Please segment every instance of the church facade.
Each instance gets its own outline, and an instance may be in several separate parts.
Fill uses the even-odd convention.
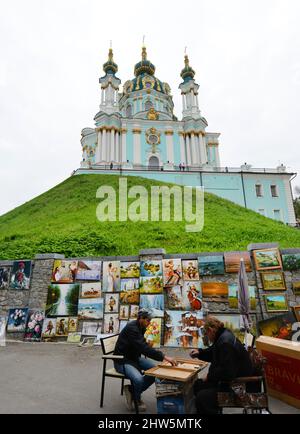
[[[203,186],[205,190],[269,217],[292,225],[296,224],[290,183],[293,173],[287,173],[283,165],[273,169],[254,169],[246,163],[239,168],[221,168],[219,150],[219,134],[207,130],[208,125],[199,108],[198,96],[199,86],[194,80],[195,72],[189,64],[189,56],[185,55],[185,64],[181,74],[182,81],[179,86],[182,97],[182,119],[178,120],[173,112],[174,106],[169,84],[161,81],[155,75],[155,67],[147,58],[146,48],[142,47],[142,59],[134,67],[134,78],[125,82],[120,93],[121,80],[116,76],[119,66],[114,62],[112,49],[109,50],[108,60],[103,66],[105,75],[99,79],[101,90],[100,111],[94,116],[95,128],[84,128],[81,133],[82,159],[79,169],[74,174],[91,173],[115,173],[124,176],[137,176],[189,186]]]

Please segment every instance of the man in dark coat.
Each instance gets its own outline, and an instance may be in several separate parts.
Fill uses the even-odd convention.
[[[217,392],[222,390],[224,391],[228,390],[228,386],[221,383],[230,381],[237,377],[253,375],[253,367],[248,353],[243,345],[234,335],[231,331],[225,328],[223,323],[213,316],[209,316],[205,321],[204,330],[204,336],[212,345],[206,349],[192,350],[190,354],[192,358],[196,357],[200,359],[211,363],[207,376],[203,379],[197,381],[194,386],[194,392],[196,396],[196,404],[197,412],[201,414],[216,414],[218,411]]]
[[[130,321],[121,332],[116,343],[114,354],[125,356],[119,362],[114,361],[114,365],[117,372],[121,373],[131,380],[134,389],[129,385],[124,386],[125,397],[128,409],[132,411],[133,393],[139,407],[139,411],[146,411],[146,407],[141,398],[141,393],[153,384],[155,377],[144,375],[143,371],[151,368],[156,365],[150,359],[169,362],[172,366],[177,364],[176,360],[151,347],[146,341],[144,337],[145,331],[151,320],[151,312],[144,310],[139,310],[137,320]],[[147,359],[141,357],[142,353]]]

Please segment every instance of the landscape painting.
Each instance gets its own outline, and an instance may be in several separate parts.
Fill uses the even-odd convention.
[[[55,260],[54,262],[51,281],[54,283],[71,283],[75,282],[78,266],[78,261],[68,260]]]
[[[296,296],[300,295],[300,281],[294,281],[292,284],[293,291]]]
[[[213,314],[213,316],[220,320],[220,321],[224,323],[224,327],[227,328],[232,331],[233,334],[243,343],[245,335],[245,331],[244,330],[243,325],[241,322],[241,318],[239,314]],[[255,336],[256,336],[257,331],[256,330],[256,324],[254,318],[251,317],[252,322],[252,326],[250,330],[250,333]]]
[[[106,293],[104,296],[104,312],[107,313],[115,313],[119,311],[119,298],[120,294],[118,293],[119,294]]]
[[[8,289],[9,285],[10,272],[10,268],[8,267],[0,267],[0,290]]]
[[[140,262],[136,261],[132,261],[130,262],[121,262],[120,267],[121,279],[128,278],[139,278],[140,276]]]
[[[10,288],[20,290],[28,290],[30,286],[31,266],[32,268],[31,261],[14,261],[11,273]]]
[[[235,252],[225,252],[224,254],[225,266],[225,271],[228,273],[237,273],[239,272],[241,259],[243,259],[245,264],[246,272],[251,272],[252,270],[251,260],[250,253],[245,251],[245,252],[241,251],[237,251]]]
[[[104,315],[103,332],[106,333],[111,334],[115,334],[119,332],[119,323],[118,314],[106,314]]]
[[[296,253],[298,254],[282,254],[282,258],[283,268],[285,271],[293,271],[300,270],[300,253]]]
[[[163,267],[163,280],[164,286],[171,286],[182,285],[183,281],[182,280],[182,272],[181,259],[167,259],[162,261]]]
[[[78,308],[78,301],[80,285],[77,283],[73,284],[52,284],[49,286],[48,293],[46,308],[46,317],[65,316],[76,316]]]
[[[221,302],[228,301],[228,284],[224,282],[201,282],[202,293],[202,297],[210,301]]]
[[[101,261],[97,261],[79,260],[78,263],[78,267],[76,276],[76,280],[82,280],[87,281],[85,280],[94,281],[100,281],[101,275]]]
[[[159,260],[153,260],[149,261],[142,261],[140,264],[140,276],[145,277],[162,276],[162,262]]]
[[[150,323],[147,328],[145,333],[144,336],[148,345],[149,345],[154,348],[159,348],[161,344],[161,338],[162,322],[162,318],[158,317],[160,318],[152,318]]]
[[[141,294],[140,297],[140,308],[142,309],[151,310],[152,316],[155,317],[160,317],[160,318],[164,316],[164,295],[162,294]]]
[[[265,293],[264,297],[266,306],[267,313],[268,312],[288,311],[288,305],[286,296],[281,294],[277,294],[267,295]]]
[[[163,291],[163,283],[162,278],[161,276],[157,276],[155,277],[141,277],[140,280],[140,293],[162,293]]]
[[[236,284],[229,284],[229,290],[228,294],[229,308],[234,309],[238,309],[238,285]],[[250,285],[248,286],[250,301],[250,310],[256,310],[256,286],[252,286]]]
[[[133,304],[137,304],[139,303],[140,295],[140,291],[138,290],[129,290],[120,293],[120,303],[123,304],[129,304],[129,305]]]
[[[120,261],[104,261],[103,264],[103,282],[102,280],[103,286],[102,284],[103,291],[108,292],[119,292],[120,290]]]
[[[91,283],[82,283],[81,286],[80,298],[100,298],[101,296],[101,282],[93,282]]]
[[[45,318],[43,323],[42,334],[42,338],[45,338],[50,339],[55,337],[56,335],[56,322],[57,322],[56,318]]]
[[[182,260],[182,265],[183,279],[186,281],[190,281],[190,280],[194,281],[198,281],[200,279],[199,274],[198,265],[198,261],[196,260]]]
[[[121,279],[121,292],[127,291],[130,290],[139,290],[139,279],[135,278],[130,278],[132,279]]]
[[[289,313],[274,316],[264,320],[259,321],[257,325],[259,330],[262,335],[271,337],[276,338],[290,340],[292,339],[293,332],[292,328],[293,324],[296,320],[293,312],[287,312]]]
[[[79,299],[78,306],[78,317],[80,320],[87,319],[102,319],[103,317],[103,299],[101,298],[97,299],[93,298],[89,299]]]
[[[203,348],[204,346],[201,328],[204,323],[202,312],[197,311],[191,312],[166,310],[164,320],[165,327],[164,328],[164,346],[168,347],[187,348]]]
[[[280,255],[278,248],[270,248],[268,249],[254,250],[253,253],[256,269],[259,271],[263,270],[280,269],[282,268],[282,263]]]
[[[215,255],[211,256],[204,256],[198,257],[198,260],[199,274],[203,276],[221,275],[225,274],[224,262],[223,255]]]
[[[262,272],[261,274],[261,278],[264,290],[286,290],[286,286],[285,282],[284,273],[282,272]]]
[[[202,308],[202,293],[201,289],[200,282],[194,281],[185,281],[183,287],[183,295],[184,305],[187,306],[187,310],[201,310]]]
[[[7,328],[7,332],[24,332],[25,330],[26,323],[28,312],[28,308],[12,308],[8,310]]]
[[[33,342],[37,341],[41,341],[43,323],[45,315],[44,311],[40,310],[29,310],[28,314],[26,327],[25,329],[24,340],[27,341]]]
[[[91,336],[96,336],[96,335],[101,333],[102,329],[102,321],[95,321],[91,322],[87,321],[84,321],[82,327],[82,332],[81,330],[82,335]]]

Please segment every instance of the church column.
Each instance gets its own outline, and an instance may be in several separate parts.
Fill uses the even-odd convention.
[[[137,128],[135,128],[131,131],[133,131],[133,163],[136,165],[141,165],[141,130]]]
[[[184,139],[183,132],[179,132],[180,151],[180,162],[185,164],[185,165],[187,164],[186,157],[185,148],[185,144]]]
[[[186,149],[187,161],[187,165],[190,165],[191,164],[191,160],[190,143],[190,139],[188,134],[185,135]]]
[[[200,141],[200,152],[201,164],[203,164],[203,165],[207,163],[207,158],[206,145],[205,141],[204,134],[205,133],[201,132],[199,137]]]
[[[186,94],[182,93],[182,102],[183,110],[186,110],[185,95]]]
[[[192,164],[196,164],[198,163],[197,152],[196,147],[195,136],[194,132],[191,132],[191,144],[192,160]]]
[[[115,131],[113,128],[111,131],[111,143],[110,148],[111,152],[110,157],[110,161],[115,161]]]
[[[119,132],[118,130],[116,131],[115,140],[116,147],[115,154],[115,160],[118,164],[120,162],[120,158],[119,141]]]
[[[166,138],[166,142],[167,160],[168,160],[170,164],[174,164],[174,150],[173,135],[173,131],[169,130],[165,131]]]
[[[102,150],[101,161],[106,161],[107,157],[107,133],[105,128],[103,129],[102,138]]]
[[[100,162],[101,160],[102,142],[102,132],[100,129],[98,132],[98,137],[96,150],[95,161],[96,164]]]
[[[121,156],[120,160],[121,162],[125,162],[127,161],[126,154],[126,135],[127,131],[126,129],[122,129],[121,132],[122,133],[121,136],[122,143],[121,146]]]
[[[109,162],[111,161],[111,131],[109,128],[107,131],[107,139],[106,156],[106,161]]]

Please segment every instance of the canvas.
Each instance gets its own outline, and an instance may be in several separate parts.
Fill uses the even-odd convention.
[[[133,319],[137,319],[138,314],[139,310],[139,305],[130,305],[130,314],[129,318],[132,320]]]
[[[120,261],[104,261],[103,264],[102,289],[106,292],[119,292],[120,290]]]
[[[45,318],[43,323],[42,334],[42,338],[50,339],[55,337],[56,335],[56,318]]]
[[[31,267],[31,261],[14,261],[11,273],[10,288],[20,290],[25,290],[29,289],[30,285]]]
[[[183,287],[183,295],[184,307],[188,310],[201,310],[202,308],[202,292],[200,284],[200,282],[194,281],[185,281]]]
[[[121,305],[120,308],[119,315],[119,319],[122,320],[128,320],[129,318],[129,305]]]
[[[71,283],[75,282],[78,266],[78,261],[70,260],[55,260],[54,262],[52,274],[51,282],[56,283]]]
[[[104,315],[103,332],[106,333],[111,334],[115,334],[119,332],[119,323],[118,314],[106,314]]]
[[[26,327],[25,329],[24,340],[27,341],[41,341],[43,323],[45,315],[44,311],[40,310],[29,310],[28,314]]]
[[[196,260],[182,260],[182,264],[183,280],[188,281],[192,280],[193,281],[197,281],[201,278],[199,278],[198,261]]]
[[[7,331],[8,332],[24,332],[25,330],[26,323],[28,312],[28,308],[12,308],[8,310]]]
[[[280,254],[278,249],[276,248],[273,248],[269,249],[254,250],[253,255],[255,263],[256,268],[258,271],[263,270],[280,269],[282,268],[282,264]]]
[[[10,268],[8,267],[0,267],[0,290],[8,289],[9,285],[10,272]]]
[[[299,295],[300,295],[300,281],[294,281],[292,284],[293,291],[296,296]]]
[[[211,315],[215,317],[224,323],[224,327],[228,329],[242,342],[244,341],[245,333],[243,326],[243,324],[241,324],[241,316],[238,314],[219,314],[211,313]],[[251,317],[252,322],[252,326],[250,330],[250,333],[255,336],[256,336],[257,333],[256,328],[256,321],[254,317]]]
[[[238,273],[240,268],[240,264],[241,258],[243,258],[245,264],[246,272],[251,272],[252,270],[251,260],[250,253],[248,252],[237,251],[235,252],[225,252],[224,255],[225,267],[225,271],[228,273]]]
[[[82,335],[91,336],[96,336],[96,335],[101,333],[102,329],[102,325],[103,323],[102,321],[98,321],[88,322],[84,321],[82,327],[82,332],[81,330]]]
[[[201,282],[202,293],[202,297],[210,301],[221,302],[227,301],[228,299],[228,284],[224,282]]]
[[[238,310],[238,285],[236,284],[229,284],[228,296],[229,308]],[[249,291],[250,303],[250,310],[256,310],[256,287],[254,286],[249,285],[248,287]]]
[[[68,317],[58,317],[56,321],[56,336],[62,337],[68,335]]]
[[[120,267],[121,279],[128,278],[139,278],[140,276],[140,262],[136,261],[132,261],[130,262],[121,262]]]
[[[119,295],[121,294],[106,293],[104,296],[104,312],[107,313],[115,313],[119,311]]]
[[[265,272],[261,273],[261,278],[264,291],[265,290],[286,290],[286,286],[285,282],[284,273],[282,272]]]
[[[292,326],[295,321],[295,317],[292,311],[288,313],[274,316],[264,320],[258,321],[258,329],[262,335],[271,337],[276,338],[291,340],[293,333]]]
[[[82,283],[81,285],[80,298],[100,298],[102,294],[101,293],[101,282],[95,282],[91,283]]]
[[[72,332],[70,333],[69,331],[67,339],[68,344],[69,343],[80,343],[81,339],[81,332]]]
[[[300,253],[296,254],[282,254],[282,258],[283,268],[285,271],[293,271],[300,270]]]
[[[139,303],[140,295],[140,291],[138,290],[129,290],[120,293],[120,303],[123,304],[137,304]]]
[[[141,277],[140,280],[140,293],[162,293],[163,291],[163,283],[161,275],[156,277]]]
[[[177,310],[189,310],[190,303],[187,297],[187,292],[183,290],[182,286],[177,285],[177,286],[168,287],[165,289],[166,301],[166,309]]]
[[[93,298],[89,299],[79,299],[78,306],[78,319],[82,320],[85,319],[102,319],[103,317],[103,300],[102,298],[96,299],[97,298]]]
[[[199,348],[203,348],[204,346],[202,336],[201,328],[204,324],[203,316],[202,312],[197,311],[193,312],[165,310],[164,325],[165,323],[164,336],[164,346],[168,347]]]
[[[140,276],[145,277],[163,276],[162,275],[162,261],[158,260],[153,260],[149,261],[142,261],[140,264]]]
[[[79,260],[78,263],[78,267],[76,276],[76,280],[79,280],[100,281],[101,275],[101,266],[102,262],[100,261],[95,261]]]
[[[268,312],[288,311],[288,305],[286,295],[278,294],[267,295],[265,294],[264,296],[267,313]]]
[[[154,317],[163,317],[164,315],[164,295],[162,294],[141,294],[140,299],[140,308],[142,309],[151,310],[153,318]]]
[[[182,277],[182,272],[181,259],[167,259],[162,261],[163,267],[163,280],[164,286],[171,286],[182,285],[183,282]]]
[[[68,332],[70,333],[77,332],[78,326],[78,318],[76,317],[69,317],[68,322]]]
[[[160,318],[152,318],[150,323],[148,326],[144,335],[146,341],[151,347],[155,348],[159,348],[161,344],[161,340],[162,322],[162,318],[158,317]]]
[[[74,284],[52,284],[49,286],[48,293],[46,308],[46,317],[65,316],[77,316],[78,304],[78,298],[80,286],[77,282]]]
[[[214,255],[212,256],[204,256],[198,257],[199,274],[205,276],[219,275],[223,275],[225,272],[223,255]]]

